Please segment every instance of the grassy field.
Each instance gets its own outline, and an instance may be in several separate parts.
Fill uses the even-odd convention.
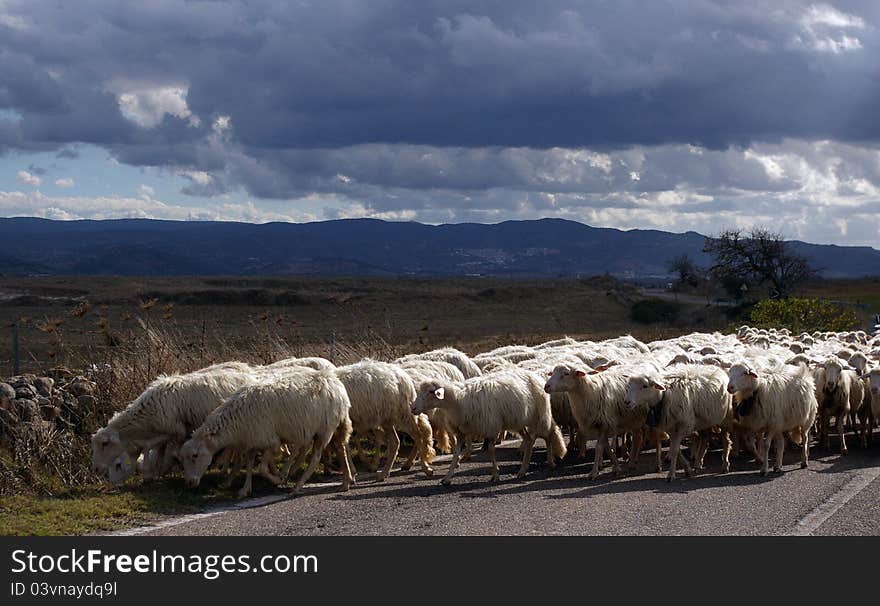
[[[734,321],[721,308],[675,303],[674,314],[652,324],[635,323],[632,318],[633,305],[645,299],[636,287],[608,278],[509,281],[480,278],[450,279],[184,278],[37,277],[0,279],[0,378],[12,374],[11,324],[18,324],[22,371],[36,373],[62,365],[78,372],[93,366],[99,389],[98,404],[78,430],[63,464],[75,467],[64,482],[31,461],[40,457],[21,457],[0,439],[0,534],[82,534],[139,524],[168,515],[195,512],[235,497],[211,477],[201,491],[186,491],[179,476],[144,486],[138,478],[119,488],[107,487],[89,473],[88,436],[134,397],[159,373],[190,371],[218,361],[235,359],[264,364],[287,356],[322,355],[341,365],[367,356],[384,359],[451,344],[472,354],[502,345],[517,343],[534,344],[564,335],[596,340],[628,333],[646,341],[698,330],[721,330]],[[811,284],[804,294],[876,305],[880,302],[880,281]]]
[[[376,350],[411,352],[451,344],[473,352],[513,342],[532,343],[565,334],[597,339],[632,331],[648,339],[663,332],[664,327],[632,326],[628,309],[639,296],[636,289],[608,278],[506,281],[477,278],[452,280],[397,279],[229,278],[0,278],[0,369],[11,369],[11,323],[18,322],[23,371],[35,371],[57,364],[77,367],[98,361],[137,342],[145,336],[144,324],[173,337],[187,350],[208,350],[261,362],[291,352],[331,356],[345,346],[375,344]],[[687,319],[687,323],[706,324],[706,317]]]
[[[800,289],[797,295],[852,303],[859,307],[860,311],[871,314],[880,314],[880,278],[856,280],[817,281],[808,284]]]

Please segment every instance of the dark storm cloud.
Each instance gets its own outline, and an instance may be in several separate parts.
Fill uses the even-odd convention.
[[[800,234],[819,234],[840,219],[838,240],[877,233],[880,221],[860,211],[880,198],[880,122],[875,118],[880,101],[880,3],[872,1],[583,0],[412,1],[153,0],[143,3],[0,0],[0,153],[50,150],[73,161],[77,143],[100,145],[122,163],[159,168],[183,181],[179,191],[186,196],[215,197],[242,190],[257,198],[334,201],[326,216],[378,216],[436,221],[485,220],[554,215],[613,225],[705,229],[734,221],[784,221]],[[54,201],[72,217],[92,202],[67,198]],[[241,206],[229,216],[257,216],[262,209]],[[11,196],[8,208],[19,208],[21,197]]]
[[[123,90],[126,81],[143,86],[179,83],[188,87],[187,103],[198,116],[230,115],[240,141],[247,147],[331,147],[377,142],[456,146],[592,147],[687,142],[713,147],[784,138],[878,139],[880,125],[872,116],[880,91],[875,71],[877,3],[843,3],[809,18],[809,3],[717,2],[347,2],[153,2],[134,5],[114,2],[42,3],[4,2],[7,18],[1,26],[0,104],[24,112],[26,136],[37,140],[130,143],[137,138],[121,118],[111,89]],[[187,130],[169,128],[160,137],[187,139]],[[842,19],[838,15],[856,15],[859,21]]]

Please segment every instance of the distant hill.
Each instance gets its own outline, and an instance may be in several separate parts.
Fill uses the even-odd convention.
[[[299,224],[287,223],[180,222],[139,219],[92,221],[57,221],[33,218],[0,218],[0,274],[144,275],[261,275],[302,274],[376,276],[412,275],[421,276],[480,275],[506,277],[589,275],[608,273],[632,277],[664,276],[670,259],[685,252],[701,265],[709,265],[710,259],[701,251],[705,237],[693,231],[679,234],[653,230],[622,230],[595,227],[560,219],[509,221],[497,224],[454,224],[433,226],[412,222],[388,222],[372,219],[337,220]],[[880,274],[880,251],[869,247],[846,247],[793,242],[794,246],[828,277],[855,277]]]

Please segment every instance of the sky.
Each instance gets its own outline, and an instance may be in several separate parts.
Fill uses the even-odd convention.
[[[501,0],[497,1],[325,0],[153,0],[149,2],[0,0],[0,216],[35,216],[58,219],[142,217],[185,220],[300,221],[361,217],[440,223],[562,217],[598,226],[717,233],[724,229],[760,225],[809,242],[880,246],[880,1],[860,0],[830,2],[669,0]]]

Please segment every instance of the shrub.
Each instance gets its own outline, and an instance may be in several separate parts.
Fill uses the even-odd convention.
[[[804,298],[790,298],[788,299],[768,299],[758,302],[751,311],[749,324],[758,328],[786,328],[794,332],[833,331],[853,330],[859,326],[859,319],[856,313],[851,309],[839,306],[824,300]]]
[[[673,322],[677,319],[680,309],[680,305],[674,302],[657,299],[646,299],[636,302],[631,308],[631,317],[633,321],[644,324],[649,324],[661,322]]]

